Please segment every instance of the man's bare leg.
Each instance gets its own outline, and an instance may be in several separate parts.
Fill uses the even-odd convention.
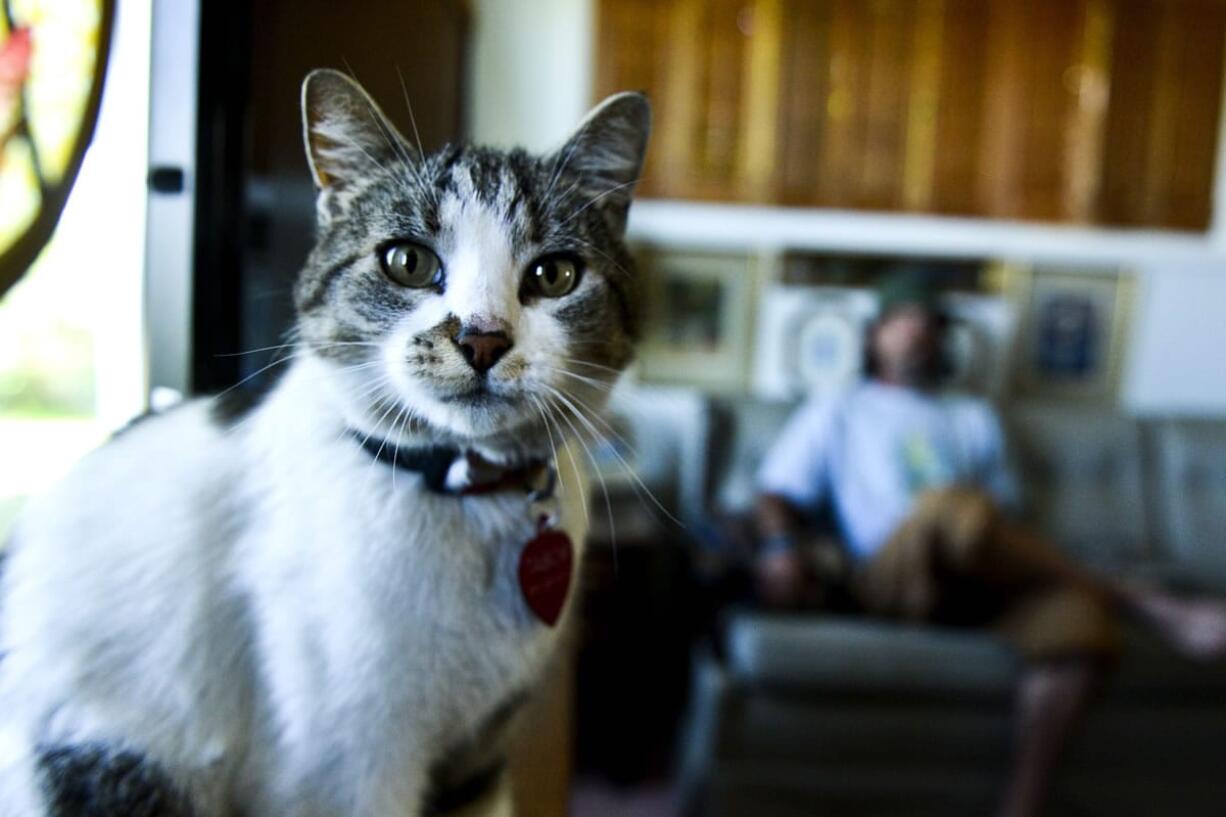
[[[1070,729],[1085,709],[1098,674],[1095,664],[1088,660],[1070,660],[1062,662],[1038,664],[1027,669],[1019,684],[1015,713],[1017,734],[1014,760],[998,817],[1035,817],[1039,814],[1048,790],[1051,774]]]
[[[1180,597],[1158,588],[1122,584],[1111,588],[1115,596],[1124,607],[1138,614],[1171,644],[1190,657],[1206,660],[1226,656],[1226,602],[1218,598],[1206,597]]]
[[[1118,578],[1095,575],[1054,548],[1043,539],[1023,527],[1001,523],[993,530],[999,544],[994,552],[1009,576],[1027,576],[1033,581],[1064,582],[1099,594],[1117,607],[1136,614],[1170,644],[1190,657],[1204,660],[1226,656],[1226,600],[1211,596],[1182,596],[1156,586],[1131,583]]]

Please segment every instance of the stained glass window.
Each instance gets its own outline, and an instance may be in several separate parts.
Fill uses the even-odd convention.
[[[33,260],[53,230],[77,171],[96,118],[113,10],[111,0],[1,0],[4,9],[0,19],[0,293],[7,289]]]
[[[113,428],[115,380],[141,371],[139,343],[122,343],[122,333],[139,321],[140,240],[144,222],[134,223],[143,193],[142,184],[125,183],[118,171],[143,182],[144,155],[132,155],[144,142],[123,132],[117,151],[113,124],[99,128],[99,156],[92,157],[74,187],[97,116],[113,8],[106,0],[0,0],[0,385],[0,544],[26,497],[44,490]],[[147,55],[142,74],[127,65],[128,85],[110,102],[111,116],[143,130],[146,105],[121,103],[148,85]],[[115,266],[104,279],[82,273],[78,247],[103,245],[111,237],[119,243],[107,251]],[[126,5],[130,28],[142,19],[140,0]]]

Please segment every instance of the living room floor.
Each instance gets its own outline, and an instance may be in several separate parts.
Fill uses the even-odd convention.
[[[581,777],[574,782],[571,799],[571,817],[624,817],[629,814],[638,817],[672,817],[678,813],[678,798],[675,786],[668,782],[651,783],[625,787],[618,787],[595,778]]]

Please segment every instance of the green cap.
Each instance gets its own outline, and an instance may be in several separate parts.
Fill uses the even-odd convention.
[[[914,271],[900,271],[887,276],[882,280],[877,289],[879,315],[884,315],[898,308],[908,306],[917,306],[934,313],[939,311],[938,297],[937,293],[920,274]]]

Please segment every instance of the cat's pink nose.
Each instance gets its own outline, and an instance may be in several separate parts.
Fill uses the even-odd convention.
[[[479,373],[483,374],[493,367],[513,344],[509,336],[505,331],[482,332],[464,328],[456,338],[455,342],[470,365]]]

